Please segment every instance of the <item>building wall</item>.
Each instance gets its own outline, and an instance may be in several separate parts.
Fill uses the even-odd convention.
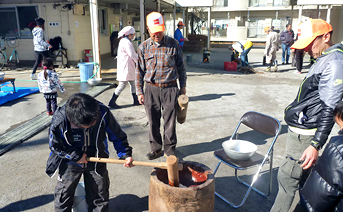
[[[73,10],[65,11],[60,11],[60,7],[54,8],[52,3],[48,3],[46,4],[20,4],[20,6],[29,6],[38,5],[39,16],[45,19],[45,39],[48,40],[57,36],[61,36],[63,45],[67,50],[69,63],[76,64],[80,59],[84,59],[84,49],[92,49],[92,44],[91,23],[89,11],[89,6],[85,4],[86,15],[74,15]],[[100,42],[100,55],[110,54],[111,50],[110,40],[111,30],[111,24],[114,24],[119,30],[119,20],[120,14],[114,14],[112,9],[106,8],[107,12],[107,34],[105,35],[99,34]],[[20,60],[25,61],[34,61],[35,57],[33,43],[33,39],[19,39],[19,45],[17,48]],[[49,26],[49,22],[58,22],[60,26],[56,27]],[[11,54],[12,49],[7,47],[6,54]],[[3,6],[16,6],[9,4],[7,5],[0,5]]]
[[[79,61],[80,59],[84,59],[84,50],[88,49],[92,49],[92,40],[91,25],[89,12],[86,12],[86,15],[74,15],[73,17],[74,35],[75,39],[74,40],[75,44],[75,48],[72,52],[68,50],[68,55],[70,58],[69,60],[74,61]],[[70,54],[73,54],[72,60],[71,57]]]

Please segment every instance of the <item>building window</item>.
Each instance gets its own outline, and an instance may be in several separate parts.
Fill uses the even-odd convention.
[[[254,7],[265,6],[267,5],[267,0],[250,0],[250,7]]]
[[[265,20],[260,20],[251,18],[250,21],[247,22],[247,30],[248,34],[247,37],[250,38],[261,38],[266,37],[266,33],[264,32]]]
[[[217,7],[227,7],[228,5],[228,0],[214,0],[213,3],[214,6]]]
[[[105,35],[107,35],[107,13],[105,9],[99,9],[98,15],[99,25],[99,30],[100,34]]]
[[[289,6],[290,5],[290,1],[288,0],[274,0],[273,3],[274,6]]]
[[[6,20],[1,23],[0,32],[0,36],[9,37],[32,38],[32,32],[31,34],[32,29],[36,26],[35,22],[35,18],[38,17],[38,7],[36,6],[16,6],[14,7],[1,7],[0,10],[0,20]]]

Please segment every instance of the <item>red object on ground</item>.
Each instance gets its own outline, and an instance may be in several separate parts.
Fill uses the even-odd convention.
[[[235,62],[224,62],[224,70],[229,71],[237,71],[237,63]]]

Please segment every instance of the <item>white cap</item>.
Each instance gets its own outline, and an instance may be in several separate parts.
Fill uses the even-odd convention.
[[[131,34],[135,34],[135,30],[134,28],[130,26],[127,26],[123,28],[118,34],[118,38],[122,37],[122,36],[126,35],[126,36]]]

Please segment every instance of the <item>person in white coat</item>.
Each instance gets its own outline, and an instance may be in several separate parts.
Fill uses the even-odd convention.
[[[138,56],[134,49],[133,45],[131,41],[135,39],[135,29],[130,26],[126,26],[118,33],[119,43],[117,53],[117,79],[119,82],[119,84],[115,90],[113,95],[110,101],[108,106],[112,108],[116,108],[120,107],[116,103],[116,101],[121,92],[123,91],[128,83],[130,84],[131,91],[133,99],[134,100],[133,105],[140,105],[136,94],[135,81],[135,65],[137,62]]]
[[[265,70],[267,71],[271,71],[271,68],[274,62],[274,71],[276,72],[278,69],[278,65],[276,59],[276,51],[280,50],[279,49],[279,38],[278,34],[269,27],[265,27],[264,30],[268,35],[267,34],[266,42],[266,46],[264,52],[265,57],[266,55],[266,62],[269,64],[267,69]]]

